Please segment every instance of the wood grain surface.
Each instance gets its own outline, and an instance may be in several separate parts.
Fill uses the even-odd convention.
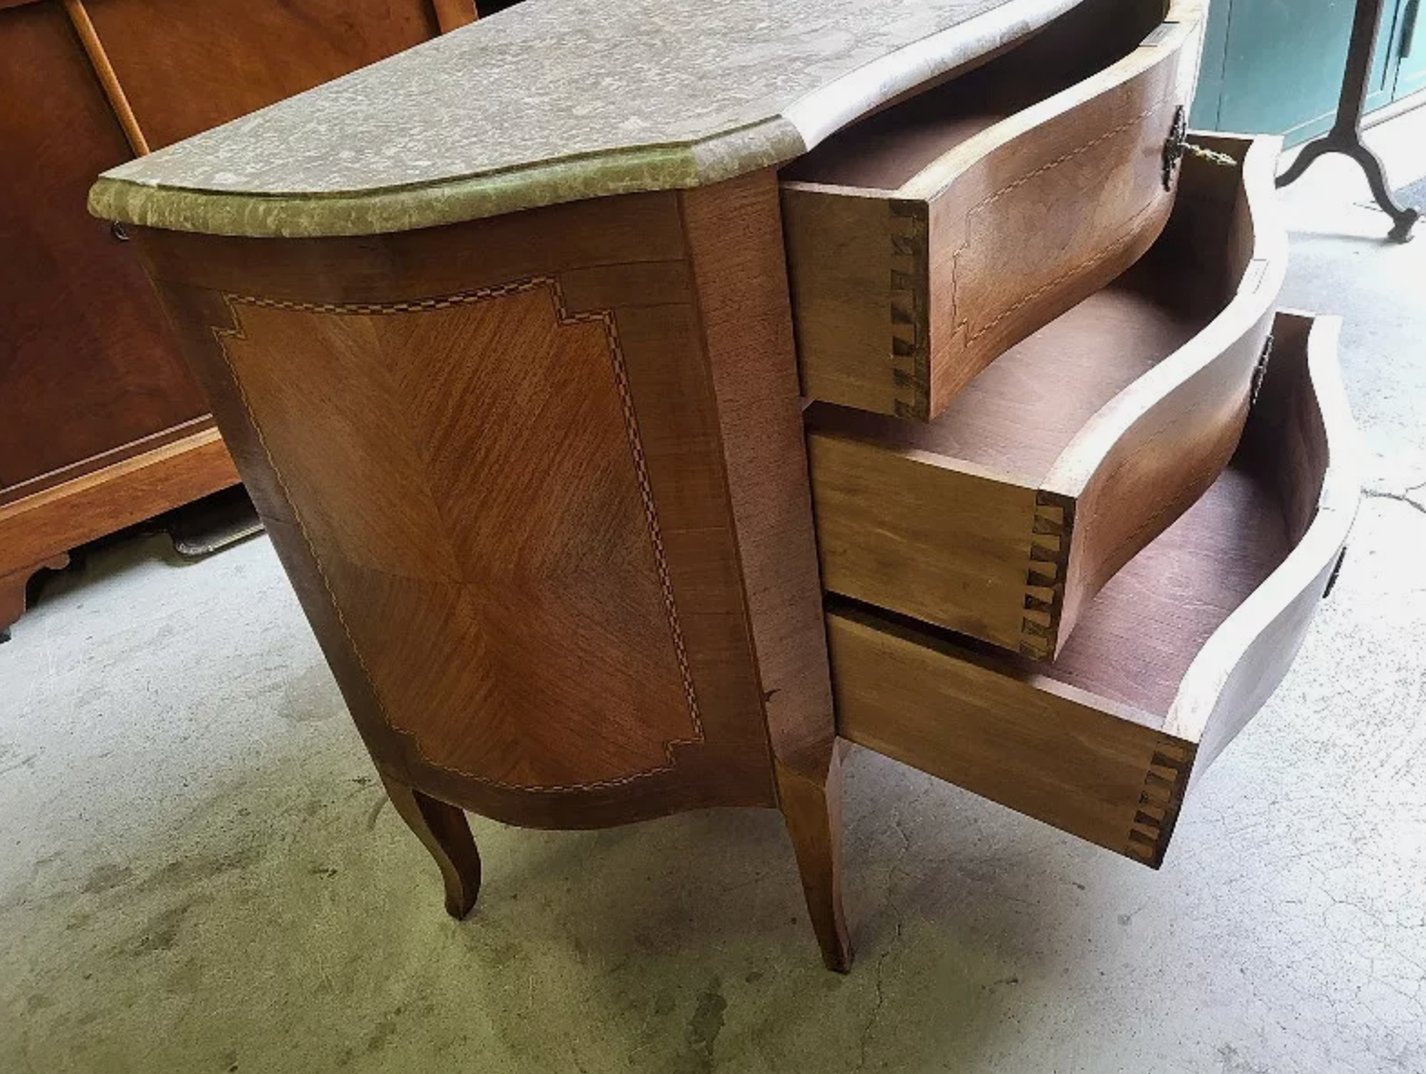
[[[1052,664],[1010,657],[864,606],[834,602],[828,616],[839,734],[1146,864],[1160,864],[1190,781],[1252,717],[1286,673],[1349,530],[1357,496],[1351,429],[1335,375],[1335,325],[1285,313],[1278,318],[1279,351],[1234,463],[1178,521],[1137,555],[1086,607],[1075,635]]]
[[[811,918],[828,968],[846,973],[853,958],[840,903],[840,759],[836,753],[831,693],[801,407],[795,363],[768,358],[793,355],[792,325],[786,286],[777,188],[769,172],[718,187],[696,188],[679,196],[714,391],[749,627],[780,802],[794,845]]]
[[[358,239],[266,241],[140,231],[135,236],[362,734],[385,778],[428,797],[515,824],[591,828],[707,805],[783,805],[827,964],[844,969],[850,957],[837,889],[837,757],[774,176],[766,172],[694,192],[638,195],[544,209],[447,228]]]
[[[139,124],[103,44],[100,40],[84,3],[80,0],[61,0],[61,4],[82,47],[93,71],[101,86],[112,113],[122,129],[134,155],[143,156],[152,150]]]
[[[8,640],[10,627],[23,615],[27,604],[27,587],[32,577],[42,570],[61,570],[70,563],[67,552],[14,569],[0,569],[0,641]]]
[[[437,36],[442,30],[430,0],[392,0],[380,3],[353,3],[336,0],[304,0],[301,5],[251,3],[240,0],[142,0],[88,0],[88,14],[139,125],[152,148],[162,147],[313,87]]]
[[[804,393],[813,398],[914,420],[930,420],[999,354],[1103,286],[1142,255],[1162,228],[1174,199],[1162,184],[1162,149],[1177,110],[1191,98],[1202,14],[1197,0],[1175,0],[1158,32],[1150,34],[1166,7],[1145,2],[1127,11],[1109,0],[1091,0],[1063,16],[1039,35],[978,69],[902,102],[837,135],[784,171],[783,199]]]
[[[611,816],[655,815],[711,797],[769,805],[774,794],[738,572],[714,403],[676,195],[651,195],[598,206],[571,206],[449,229],[360,240],[266,242],[144,231],[138,236],[254,499],[273,532],[296,583],[331,610],[311,616],[381,768],[408,785],[506,821],[558,827],[599,826]],[[646,477],[698,719],[684,688],[638,465]],[[402,629],[383,622],[391,583],[418,578]],[[434,611],[457,601],[464,609],[420,620],[420,593]],[[410,644],[422,650],[418,664],[405,667],[397,651]],[[438,690],[452,691],[434,708],[422,699]],[[366,580],[363,571],[392,578],[384,588]],[[274,322],[252,336],[254,314]],[[306,359],[289,368],[289,343]]]
[[[236,472],[213,431],[207,403],[178,351],[176,339],[122,231],[85,213],[87,191],[99,171],[417,43],[437,33],[435,10],[423,0],[383,3],[273,5],[171,0],[46,0],[0,8],[0,248],[0,572],[25,571],[67,549],[236,482]],[[447,0],[442,20],[455,23],[471,4]]]
[[[1193,157],[1185,163],[1179,199],[1166,241],[1181,254],[1177,279],[1218,287],[1216,315],[1190,340],[1108,401],[1062,452],[1044,482],[1045,490],[1075,500],[1075,528],[1068,561],[1058,639],[1069,636],[1083,602],[1209,487],[1235,450],[1246,418],[1251,387],[1270,340],[1273,311],[1287,271],[1287,236],[1277,210],[1274,177],[1280,142],[1274,138],[1244,139],[1218,135],[1208,141],[1240,162],[1238,183],[1224,182],[1230,170]]]
[[[922,423],[817,402],[806,410],[824,587],[834,592],[1041,659],[1054,655],[1070,636],[1082,604],[1205,490],[1230,458],[1246,415],[1250,385],[1285,269],[1286,241],[1270,205],[1275,142],[1223,139],[1218,144],[1237,153],[1241,168],[1213,168],[1196,160],[1188,167],[1173,218],[1153,250],[1113,282],[1006,352],[986,369],[934,421]],[[1217,171],[1238,177],[1226,186]]]
[[[857,609],[837,607],[827,616],[840,734],[853,741],[1109,849],[1125,854],[1150,772],[1177,789],[1179,768],[1186,769],[1192,750],[1135,717],[1139,714],[1028,671],[1019,673],[931,633]],[[1164,811],[1173,803],[1170,794],[1153,798]]]
[[[231,297],[234,326],[219,341],[273,466],[323,564],[323,578],[392,724],[435,763],[498,787],[557,790],[628,780],[673,767],[673,746],[701,741],[702,730],[627,383],[628,374],[612,317],[602,311],[572,314],[554,278],[533,278],[419,302],[383,306],[295,304]],[[608,716],[638,712],[638,720]]]
[[[473,0],[430,0],[440,31],[446,33],[474,22],[478,14]]]
[[[37,568],[68,559],[65,551],[232,485],[238,482],[238,475],[217,431],[205,422],[197,431],[118,461],[102,469],[47,486],[33,494],[0,505],[0,575],[29,577]],[[25,608],[13,598],[0,613],[0,631],[8,628]]]
[[[130,150],[61,7],[43,2],[0,12],[0,101],[32,103],[33,107],[0,107],[0,251],[0,482],[0,496],[17,485],[131,444],[204,415],[207,405],[179,355],[161,310],[133,253],[84,211],[86,192],[96,173],[129,157]]]
[[[382,773],[383,787],[398,814],[436,860],[443,879],[447,914],[457,919],[463,918],[473,909],[480,888],[482,864],[464,813],[458,808],[437,800]]]
[[[1342,561],[1363,488],[1360,448],[1340,378],[1337,351],[1340,321],[1284,311],[1275,320],[1276,352],[1238,453],[1239,464],[1259,482],[1279,489],[1290,551],[1280,567],[1214,633],[1189,668],[1164,725],[1168,732],[1197,741],[1205,765],[1231,741],[1282,680],[1299,648],[1314,612]]]

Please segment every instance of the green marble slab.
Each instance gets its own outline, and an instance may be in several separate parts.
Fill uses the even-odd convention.
[[[1075,5],[1079,0],[529,0],[525,3],[285,101],[103,173],[90,194],[90,211],[102,218],[167,229],[255,237],[360,235],[435,226],[560,202],[637,191],[685,188],[713,183],[797,157],[843,125],[903,91],[1012,42]]]

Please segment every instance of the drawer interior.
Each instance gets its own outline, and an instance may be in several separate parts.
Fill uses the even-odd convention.
[[[1042,483],[1066,448],[1104,405],[1191,339],[1230,304],[1253,262],[1252,229],[1244,207],[1223,203],[1224,190],[1183,184],[1168,226],[1150,251],[1121,276],[987,365],[931,422],[913,422],[819,402],[808,413],[812,425],[875,441],[890,450],[919,452],[969,464],[1035,484]]]
[[[1072,687],[1108,704],[1117,715],[1153,729],[1162,729],[1191,663],[1217,628],[1280,566],[1312,520],[1309,514],[1290,514],[1285,489],[1291,489],[1291,503],[1316,502],[1315,489],[1295,487],[1301,475],[1283,473],[1283,452],[1270,450],[1260,435],[1247,435],[1231,463],[1207,491],[1184,515],[1124,566],[1083,611],[1073,634],[1053,662],[1033,661],[960,635],[831,596],[828,607],[856,618],[893,625],[899,635],[939,650],[949,646],[969,657],[979,657],[1042,688],[1053,682]],[[1265,425],[1268,419],[1259,417],[1249,425]]]
[[[895,190],[947,152],[990,126],[1087,79],[1134,51],[1163,18],[1168,5],[1160,0],[1087,0],[1000,56],[891,105],[837,133],[782,170],[782,179],[867,189]]]
[[[1038,673],[1132,708],[1133,714],[1149,726],[1162,727],[1192,661],[1216,629],[1274,572],[1302,534],[1288,528],[1278,480],[1271,472],[1271,461],[1251,451],[1240,452],[1199,501],[1117,573],[1094,598],[1054,663],[1034,666]]]
[[[1144,549],[1084,607],[1079,626],[1055,661],[1036,663],[952,633],[841,598],[828,598],[827,619],[838,731],[841,736],[1154,867],[1162,861],[1183,798],[1195,778],[1254,715],[1285,675],[1332,576],[1355,514],[1359,485],[1350,422],[1335,369],[1336,324],[1285,312],[1276,319],[1277,348],[1233,461],[1192,507]]]

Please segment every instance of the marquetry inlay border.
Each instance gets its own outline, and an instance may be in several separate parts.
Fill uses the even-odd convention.
[[[390,730],[410,739],[424,762],[465,779],[506,790],[552,793],[573,793],[617,787],[672,770],[676,766],[675,747],[702,744],[705,735],[645,457],[629,385],[626,360],[612,309],[570,311],[558,279],[548,276],[533,276],[501,284],[429,298],[374,303],[329,303],[279,299],[222,292],[232,327],[209,326],[274,479],[282,490],[298,530],[310,553],[337,620]],[[230,339],[247,341],[238,312],[240,306],[299,312],[341,315],[398,315],[467,306],[540,289],[547,288],[558,325],[599,324],[604,331],[614,384],[620,400],[628,445],[641,499],[669,629],[693,734],[664,742],[665,764],[610,779],[563,785],[523,784],[511,783],[448,766],[425,754],[416,735],[396,725],[342,610],[318,550],[269,445],[224,341]]]
[[[958,285],[963,276],[960,266],[964,257],[971,251],[974,241],[972,221],[1003,198],[1045,174],[1051,172],[1127,132],[1134,133],[1151,117],[1169,107],[1172,102],[1159,101],[1093,138],[1019,176],[987,194],[966,211],[963,240],[952,255],[952,316],[953,332],[963,335],[962,346],[969,347],[1013,317],[1022,309],[1061,287],[1072,278],[1081,277],[1107,260],[1118,257],[1133,244],[1141,232],[1143,218],[1156,208],[1156,202],[1150,202],[1133,214],[1125,228],[1092,257],[1072,264],[1060,273],[1023,294],[1017,300],[1001,309],[996,316],[974,328],[970,324],[975,311],[968,309]]]

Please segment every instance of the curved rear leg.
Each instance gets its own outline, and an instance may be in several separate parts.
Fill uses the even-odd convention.
[[[381,778],[387,794],[397,812],[435,859],[444,880],[447,912],[456,919],[463,919],[475,905],[481,881],[481,862],[464,811],[431,797],[382,773]]]

